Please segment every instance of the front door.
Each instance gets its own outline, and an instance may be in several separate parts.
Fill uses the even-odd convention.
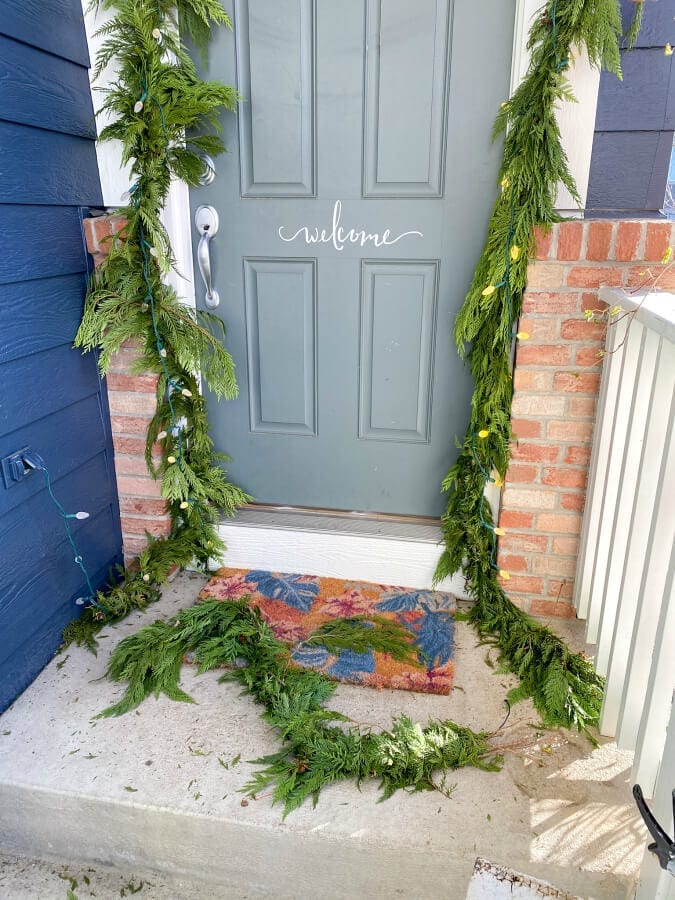
[[[443,507],[440,482],[455,454],[455,435],[462,435],[469,415],[471,380],[454,347],[451,331],[483,243],[500,157],[490,138],[494,113],[508,93],[515,0],[246,0],[234,0],[234,33],[218,30],[211,47],[208,76],[237,85],[243,99],[238,116],[223,118],[228,155],[220,158],[214,183],[192,191],[193,210],[204,203],[217,209],[221,225],[211,247],[215,284],[240,387],[237,401],[209,404],[216,448],[231,455],[230,476],[260,503],[438,517]],[[198,304],[204,303],[204,291],[197,285]]]

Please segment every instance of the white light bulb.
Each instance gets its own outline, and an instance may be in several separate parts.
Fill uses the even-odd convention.
[[[75,601],[75,604],[79,606],[83,606],[86,602],[86,598],[82,597],[78,597]]]
[[[167,436],[167,432],[165,431],[160,431],[157,436],[157,440],[164,440]]]
[[[143,109],[144,104],[143,101],[139,100],[135,103],[134,108],[134,112],[136,113],[140,113]]]
[[[159,354],[162,358],[166,358],[167,356],[167,352],[165,348],[161,348],[159,352]]]
[[[91,516],[88,512],[84,511],[79,511],[75,514],[75,518],[79,520],[83,520],[87,519]]]

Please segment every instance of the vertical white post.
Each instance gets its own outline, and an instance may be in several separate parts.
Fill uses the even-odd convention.
[[[608,669],[615,623],[622,590],[622,579],[627,548],[630,536],[630,524],[635,503],[639,472],[642,460],[642,451],[659,355],[661,340],[658,334],[634,321],[633,328],[643,332],[640,355],[638,359],[635,385],[631,399],[627,395],[622,401],[622,405],[630,408],[626,428],[627,433],[621,468],[617,478],[619,489],[613,521],[611,526],[610,551],[602,592],[603,598],[596,658],[596,668],[606,674]]]
[[[661,470],[654,462],[664,457],[675,410],[672,379],[667,376],[668,358],[673,356],[673,347],[668,341],[662,341],[656,370],[653,374],[652,397],[646,416],[646,429],[635,495],[635,502],[629,523],[630,533],[621,576],[619,605],[610,654],[600,728],[602,734],[613,736],[617,730],[621,701],[628,674],[627,666],[637,612],[642,572],[647,553],[652,521],[659,491]]]
[[[662,608],[673,602],[667,596],[669,580],[672,576],[672,559],[673,535],[675,531],[675,505],[672,498],[672,487],[675,477],[675,449],[671,422],[670,438],[663,458],[659,475],[660,489],[648,539],[648,552],[643,562],[642,577],[638,598],[638,607],[627,666],[627,676],[621,703],[621,710],[617,732],[617,742],[620,747],[632,750],[636,745],[639,727],[645,708],[653,702],[647,694],[656,643],[663,636],[659,633]],[[673,654],[673,631],[665,636],[664,652]],[[672,693],[675,685],[671,674],[670,682],[666,682],[665,688]]]
[[[675,784],[675,702],[671,707],[667,739],[661,769],[659,773],[652,809],[654,815],[667,833],[672,836],[674,827],[671,795]],[[635,900],[675,900],[675,876],[661,869],[655,856],[646,850]]]
[[[588,188],[600,78],[600,72],[590,66],[586,53],[575,52],[569,69],[566,74],[578,102],[561,104],[558,110],[558,121],[561,129],[562,141],[581,200],[581,209],[585,207]],[[529,65],[529,54],[526,47],[529,31],[535,16],[541,10],[543,0],[517,0],[516,11],[511,88],[512,92],[517,88]],[[567,190],[561,187],[557,200],[557,207],[562,210],[579,213],[578,207]]]
[[[604,462],[608,457],[612,434],[612,422],[618,398],[622,351],[619,347],[625,335],[626,322],[608,330],[606,344],[607,355],[603,367],[589,471],[586,506],[580,539],[580,548],[575,581],[574,604],[579,618],[586,619],[589,611],[596,548],[601,525],[601,515],[604,486]]]

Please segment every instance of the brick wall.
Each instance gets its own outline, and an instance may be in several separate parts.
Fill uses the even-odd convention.
[[[133,365],[137,357],[137,348],[130,342],[113,358],[110,370],[106,379],[109,399],[125,560],[127,563],[141,552],[147,544],[146,531],[155,536],[162,536],[169,533],[171,522],[161,495],[159,483],[148,472],[145,461],[145,437],[149,423],[155,411],[157,376],[152,374],[132,374]],[[118,216],[104,216],[84,220],[87,247],[96,266],[102,261],[109,251],[112,236],[124,225],[124,219]]]
[[[599,322],[588,322],[583,312],[602,308],[597,289],[602,285],[639,286],[662,268],[659,264],[675,236],[670,223],[638,221],[577,221],[561,223],[547,235],[538,235],[536,260],[532,260],[519,330],[530,333],[530,339],[518,344],[514,377],[513,429],[518,438],[503,492],[500,526],[509,532],[500,540],[499,563],[511,576],[506,586],[510,597],[529,612],[542,615],[573,616],[572,596],[605,334],[605,326]],[[675,286],[674,274],[668,271],[659,285],[670,288]]]

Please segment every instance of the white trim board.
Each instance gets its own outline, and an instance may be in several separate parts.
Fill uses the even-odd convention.
[[[574,53],[571,66],[566,75],[578,102],[574,103],[566,102],[558,107],[558,123],[560,127],[563,147],[567,155],[571,173],[576,183],[581,201],[581,211],[565,187],[560,187],[556,205],[559,210],[579,215],[585,206],[587,197],[600,81],[600,71],[590,66],[586,51]],[[527,71],[530,58],[527,46],[529,31],[535,16],[542,8],[542,0],[517,0],[514,34],[511,91],[515,91]]]
[[[235,568],[252,568],[365,581],[427,590],[432,588],[432,577],[442,549],[439,545],[425,541],[335,532],[331,533],[280,528],[242,526],[231,522],[221,522],[218,532],[227,545],[225,565]],[[460,599],[468,599],[463,576],[456,574],[438,585],[436,589],[450,592]]]

